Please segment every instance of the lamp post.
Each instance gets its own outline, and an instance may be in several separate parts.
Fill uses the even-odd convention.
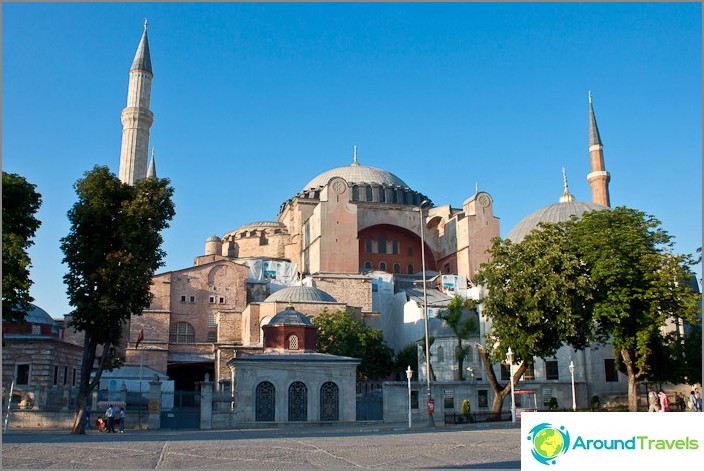
[[[424,216],[424,209],[430,205],[429,200],[424,200],[419,207],[420,223],[421,245],[422,278],[423,288],[423,298],[424,318],[425,340],[426,371],[427,381],[427,407],[429,419],[429,426],[434,427],[434,422],[433,413],[431,410],[431,404],[434,406],[431,395],[431,372],[429,348],[429,324],[427,304],[426,270],[425,263],[425,253],[424,230],[425,223]]]
[[[410,364],[407,368],[406,373],[408,384],[408,426],[409,430],[412,426],[411,403],[411,380],[413,372],[410,366]]]
[[[577,412],[576,411],[576,399],[575,384],[574,375],[575,367],[573,362],[571,359],[569,366],[569,370],[571,374],[572,399],[572,405],[573,411]]]
[[[516,422],[515,394],[514,390],[513,373],[513,367],[515,355],[509,346],[507,353],[507,360],[509,364],[510,374],[511,398],[511,411],[512,423]]]
[[[474,378],[474,371],[472,367],[467,367],[466,369],[468,372],[469,378],[467,379],[473,380]]]

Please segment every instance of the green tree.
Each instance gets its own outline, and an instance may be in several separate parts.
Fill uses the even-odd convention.
[[[29,291],[32,284],[29,271],[31,264],[31,260],[27,251],[33,244],[32,240],[41,222],[34,217],[41,204],[41,195],[35,191],[36,185],[30,183],[23,177],[19,175],[2,171],[2,307],[3,321],[21,321],[30,308],[29,304],[33,301]]]
[[[97,385],[104,370],[108,370],[120,362],[117,349],[125,322],[133,315],[138,315],[151,303],[150,284],[156,268],[163,265],[164,251],[160,248],[163,241],[161,234],[175,214],[172,199],[173,191],[167,179],[147,178],[132,186],[123,183],[105,167],[96,166],[74,185],[79,199],[67,213],[71,225],[69,234],[60,241],[68,273],[64,276],[69,302],[73,308],[68,326],[84,334],[83,355],[76,412],[72,433],[85,433],[85,408],[88,395]],[[95,374],[92,382],[90,376],[97,360]],[[102,347],[102,354],[97,359],[98,346]]]
[[[418,343],[411,343],[400,349],[398,353],[396,354],[394,370],[397,379],[406,380],[406,370],[409,365],[413,371],[413,377],[418,378]]]
[[[687,281],[693,276],[690,267],[694,262],[690,255],[674,255],[672,238],[660,225],[659,220],[638,210],[624,207],[618,207],[610,211],[596,211],[585,213],[581,219],[571,226],[569,240],[571,251],[577,255],[589,273],[593,296],[591,303],[595,323],[602,334],[608,335],[627,373],[629,411],[637,411],[638,381],[655,372],[651,363],[656,357],[654,346],[665,342],[661,329],[669,321],[680,319],[694,324],[697,320],[699,294],[694,292]]]
[[[373,328],[363,322],[355,320],[351,312],[326,312],[312,319],[313,324],[318,328],[316,348],[318,352],[359,358],[362,360],[357,370],[358,378],[375,380],[383,378],[393,371],[394,364],[393,359],[393,350],[385,344],[381,330]]]
[[[477,301],[470,299],[464,300],[459,296],[454,296],[450,301],[447,307],[440,312],[437,317],[443,320],[449,327],[455,335],[457,342],[454,355],[458,363],[458,368],[456,372],[456,381],[463,381],[463,365],[464,359],[472,345],[467,344],[463,345],[462,340],[468,339],[471,334],[478,331],[478,324],[473,314],[476,311]]]
[[[517,245],[508,240],[494,239],[489,250],[491,261],[482,265],[476,277],[476,282],[484,285],[489,293],[483,300],[482,314],[492,321],[492,331],[485,336],[486,345],[477,344],[481,360],[485,368],[490,386],[494,392],[492,414],[499,416],[505,398],[510,392],[510,382],[505,385],[499,385],[492,366],[493,362],[504,362],[509,346],[515,354],[515,361],[518,365],[511,379],[515,385],[535,357],[544,358],[553,356],[562,345],[567,344],[576,349],[582,349],[597,336],[592,323],[590,276],[588,270],[576,255],[568,250],[566,229],[562,224],[541,224],[540,230],[533,230]]]

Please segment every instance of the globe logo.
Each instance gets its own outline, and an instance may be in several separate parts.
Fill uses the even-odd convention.
[[[550,423],[541,423],[530,430],[527,439],[532,442],[532,456],[539,462],[546,465],[554,465],[558,456],[567,452],[570,442],[570,437],[564,426],[555,429]]]

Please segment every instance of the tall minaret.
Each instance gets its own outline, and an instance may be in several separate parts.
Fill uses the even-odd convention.
[[[146,177],[150,127],[153,122],[153,113],[149,110],[151,90],[151,84],[153,76],[147,34],[147,21],[145,18],[144,31],[132,64],[130,72],[127,105],[123,110],[121,117],[123,128],[119,176],[121,181],[132,185]]]
[[[610,174],[605,169],[603,155],[603,149],[593,109],[591,92],[589,92],[589,148],[591,168],[591,172],[587,175],[587,179],[592,191],[592,202],[608,207],[610,207],[610,200],[608,186],[610,179]]]

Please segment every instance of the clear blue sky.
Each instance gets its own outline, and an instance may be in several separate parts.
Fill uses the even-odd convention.
[[[71,310],[66,300],[59,241],[69,230],[66,213],[75,201],[74,182],[97,163],[118,172],[121,135],[120,114],[126,103],[129,69],[147,17],[154,77],[151,107],[155,117],[150,144],[156,148],[158,176],[170,178],[175,189],[176,217],[165,234],[166,270],[188,267],[204,250],[204,240],[253,221],[275,220],[280,204],[300,191],[309,180],[325,170],[352,163],[352,147],[357,144],[360,163],[390,171],[438,204],[457,206],[474,193],[475,183],[493,196],[503,237],[527,214],[557,201],[562,191],[561,167],[566,167],[570,190],[578,200],[589,201],[588,116],[587,92],[591,89],[610,182],[611,205],[627,205],[657,216],[676,239],[676,251],[693,253],[702,240],[702,8],[700,3],[325,4],[129,3],[2,3],[2,169],[21,174],[37,185],[44,202],[38,216],[42,223],[31,251],[34,302],[57,318]]]

